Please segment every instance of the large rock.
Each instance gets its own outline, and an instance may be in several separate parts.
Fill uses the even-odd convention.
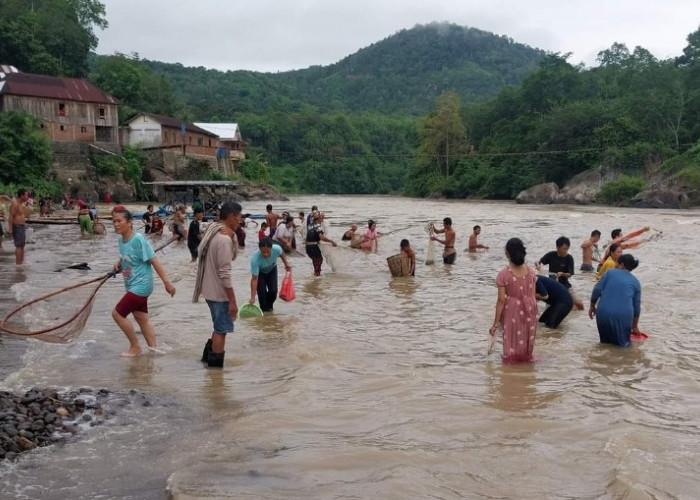
[[[632,206],[642,208],[687,208],[690,204],[689,198],[686,192],[676,190],[652,190],[641,191],[631,201]]]
[[[516,196],[515,201],[520,204],[548,204],[553,203],[557,200],[559,193],[559,188],[556,183],[550,182],[552,183],[539,184],[522,191]]]
[[[571,178],[560,191],[558,196],[555,202],[569,204],[590,204],[594,202],[596,197],[603,185],[617,178],[620,174],[615,171],[602,167],[593,170],[589,170],[578,174]]]

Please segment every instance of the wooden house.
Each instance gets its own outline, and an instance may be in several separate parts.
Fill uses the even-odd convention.
[[[116,99],[87,81],[75,78],[59,77],[18,72],[13,68],[3,66],[0,75],[0,111],[23,111],[40,119],[50,139],[59,142],[80,142],[118,144],[118,103]]]
[[[219,144],[219,137],[215,134],[194,125],[175,118],[149,113],[140,113],[127,122],[122,134],[122,144],[147,149],[181,149],[183,154],[189,154],[216,157]]]
[[[227,157],[235,163],[239,162],[245,159],[244,144],[239,127],[237,123],[209,123],[195,122],[194,125],[217,135],[219,139],[219,145],[218,156]]]

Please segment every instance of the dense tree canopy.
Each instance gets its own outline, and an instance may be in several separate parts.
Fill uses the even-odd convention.
[[[13,65],[24,72],[53,75],[84,76],[87,69],[87,59],[89,52],[97,47],[98,40],[93,27],[103,29],[107,27],[104,5],[97,0],[34,0],[30,2],[23,0],[3,0],[0,4],[0,62]]]

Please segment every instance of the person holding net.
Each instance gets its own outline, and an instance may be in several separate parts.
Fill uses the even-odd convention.
[[[153,248],[141,233],[137,233],[133,230],[131,213],[126,209],[121,207],[113,212],[113,223],[115,232],[119,237],[119,249],[120,259],[114,264],[114,271],[123,273],[126,293],[112,311],[112,317],[125,334],[130,344],[129,349],[121,355],[131,357],[140,355],[142,351],[131,321],[127,318],[129,314],[133,314],[135,320],[141,329],[149,349],[154,350],[156,346],[155,332],[148,315],[148,298],[153,290],[153,268],[157,272],[169,294],[174,297],[176,290],[169,280],[164,268],[155,255]]]

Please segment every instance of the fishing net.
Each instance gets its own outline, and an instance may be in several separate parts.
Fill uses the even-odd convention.
[[[433,265],[435,261],[435,243],[431,238],[433,235],[433,223],[429,222],[426,226],[426,231],[429,235],[429,239],[427,251],[425,265]]]
[[[74,341],[83,331],[93,307],[96,294],[109,278],[115,276],[117,272],[110,272],[99,277],[72,285],[40,296],[19,306],[9,313],[0,323],[0,330],[15,335],[35,338],[52,343],[68,343]],[[155,249],[155,253],[160,251],[177,239],[173,238],[167,242]]]
[[[112,272],[98,278],[78,283],[62,289],[41,296],[19,306],[9,313],[0,324],[0,330],[15,335],[30,337],[53,343],[68,343],[74,341],[83,331],[92,309],[97,291],[114,273]]]

